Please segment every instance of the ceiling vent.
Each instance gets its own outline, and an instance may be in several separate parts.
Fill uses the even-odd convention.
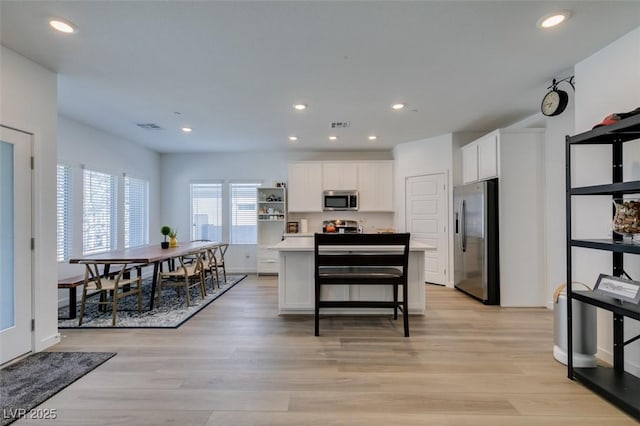
[[[332,122],[330,123],[330,127],[333,129],[342,129],[350,127],[350,122],[346,121],[344,122]]]
[[[154,123],[138,123],[137,126],[142,129],[149,130],[161,130],[162,128],[158,125]]]

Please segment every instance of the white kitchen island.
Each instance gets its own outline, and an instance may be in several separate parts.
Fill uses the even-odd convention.
[[[302,237],[300,238],[288,238],[270,248],[279,252],[279,314],[314,314],[314,242],[313,237]],[[434,249],[433,247],[416,241],[411,241],[410,246],[408,280],[409,314],[424,315],[425,311],[425,251]],[[370,286],[358,285],[344,286],[326,286],[322,290],[322,299],[343,301],[354,300],[393,300],[391,286]],[[333,308],[322,310],[327,314],[380,314],[383,309],[365,309]]]

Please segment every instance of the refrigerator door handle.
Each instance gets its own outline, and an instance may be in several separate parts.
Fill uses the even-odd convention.
[[[462,252],[466,252],[466,211],[465,209],[466,205],[465,200],[461,200],[460,206],[461,218],[461,228],[460,247],[462,251]]]

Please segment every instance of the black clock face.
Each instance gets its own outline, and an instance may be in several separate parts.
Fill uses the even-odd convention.
[[[546,116],[554,116],[558,115],[563,112],[567,105],[568,101],[568,95],[565,91],[559,90],[550,90],[544,97],[541,104],[541,112]]]

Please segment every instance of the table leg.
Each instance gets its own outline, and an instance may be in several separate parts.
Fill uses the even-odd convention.
[[[159,264],[160,262],[156,261],[155,263],[154,261],[153,273],[151,291],[149,307],[149,310],[153,310],[156,289],[158,276]]]
[[[69,319],[75,319],[76,317],[77,292],[76,291],[77,287],[70,287],[69,290]]]

